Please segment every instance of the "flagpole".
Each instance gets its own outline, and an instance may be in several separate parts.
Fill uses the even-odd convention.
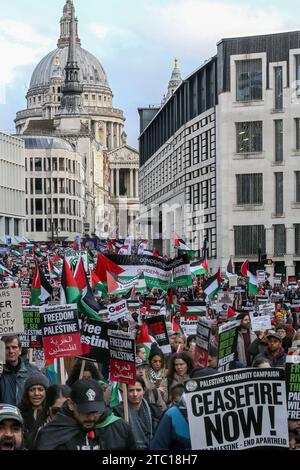
[[[127,423],[129,423],[129,417],[128,402],[127,389],[127,385],[124,383],[122,383],[123,398],[124,408],[124,418]]]
[[[58,363],[59,363],[60,375],[60,382],[63,386],[65,383],[65,373],[64,358],[62,357],[60,357]]]

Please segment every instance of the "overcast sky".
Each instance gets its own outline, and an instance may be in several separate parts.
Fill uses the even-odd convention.
[[[216,53],[216,44],[221,38],[248,35],[273,33],[300,29],[300,3],[295,0],[282,1],[250,0],[229,1],[224,0],[74,0],[76,14],[79,20],[79,33],[83,46],[98,58],[107,74],[109,83],[114,95],[113,104],[124,111],[129,144],[136,148],[139,130],[138,107],[159,104],[166,90],[173,66],[174,57],[178,57],[183,78],[189,75],[205,61]],[[0,55],[1,59],[0,72],[0,130],[14,132],[14,119],[16,111],[26,108],[25,95],[34,68],[44,55],[55,48],[59,33],[59,24],[65,0],[0,0]]]

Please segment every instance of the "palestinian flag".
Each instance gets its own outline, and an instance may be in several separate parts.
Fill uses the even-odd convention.
[[[98,320],[100,319],[101,312],[100,311],[100,307],[96,299],[95,298],[87,279],[86,280],[86,285],[84,289],[82,291],[80,302],[82,309],[81,308],[82,313],[84,313],[89,317]],[[107,309],[103,312],[105,316],[106,314],[107,316]]]
[[[138,281],[141,277],[142,276],[137,276],[133,277],[130,279],[126,280],[115,274],[107,272],[107,289],[109,294],[118,295],[125,294],[135,286],[138,282]]]
[[[122,386],[121,383],[112,381],[112,386],[111,395],[109,401],[109,407],[112,409],[118,406],[123,401],[123,397],[121,391]]]
[[[63,264],[62,260],[59,255],[57,250],[54,258],[53,261],[53,262],[55,265],[60,266]]]
[[[69,304],[76,303],[80,296],[80,291],[76,281],[70,268],[65,258],[63,264],[62,274],[61,281],[61,285],[60,304]]]
[[[256,296],[258,289],[258,283],[257,278],[249,269],[249,264],[248,260],[245,260],[241,268],[241,273],[243,277],[247,277],[248,279],[248,290],[252,295]]]
[[[35,267],[33,275],[31,293],[31,304],[37,306],[44,302],[51,296],[53,291],[52,287],[45,277],[39,266],[37,262],[35,262]]]
[[[80,255],[79,258],[78,258],[75,270],[74,277],[78,287],[80,290],[84,289],[86,286],[86,275],[83,263],[82,258]]]
[[[107,291],[103,284],[99,279],[96,273],[91,269],[90,270],[90,283],[92,290],[99,291],[103,292],[101,291],[105,290],[107,293]]]
[[[56,265],[55,267],[53,263],[50,258],[49,256],[48,258],[48,268],[50,276],[50,279],[57,279],[60,275],[60,271]]]
[[[206,314],[206,304],[205,302],[197,301],[187,301],[185,302],[180,304],[180,314],[183,315],[198,315],[205,316]]]
[[[47,378],[48,378],[50,385],[56,384],[60,384],[60,379],[58,371],[57,364],[58,364],[57,359],[46,359],[44,369],[44,373]]]
[[[195,275],[208,274],[209,269],[208,268],[208,264],[206,258],[204,261],[200,262],[191,263],[190,268],[192,274]]]
[[[4,277],[11,275],[9,276],[14,276],[12,275],[14,274],[3,265],[0,262],[0,275],[2,276],[6,276]]]
[[[100,253],[98,256],[97,260],[96,271],[95,269],[96,274],[101,282],[105,284],[105,287],[107,284],[107,272],[119,275],[124,272],[124,269],[123,269],[117,264],[110,260],[109,258],[104,255]]]
[[[11,252],[12,255],[19,257],[23,256],[22,255],[18,250],[12,249]]]
[[[184,254],[188,254],[191,258],[195,257],[195,251],[191,249],[191,248],[187,246],[183,239],[180,239],[176,233],[175,235],[174,246],[178,251],[183,253]]]
[[[144,323],[140,326],[135,342],[137,346],[138,345],[145,347],[146,352],[147,356],[147,361],[151,350],[151,346],[155,341],[153,337],[149,335],[149,331],[146,322],[142,322]]]
[[[184,255],[174,261],[175,264],[173,270],[173,283],[172,283],[174,287],[182,287],[191,286],[192,284],[192,277],[190,268],[190,264],[188,256],[186,254]]]
[[[119,250],[112,241],[108,240],[107,241],[107,249],[108,253],[112,253],[117,254]]]
[[[118,254],[123,255],[130,255],[131,253],[131,247],[128,246],[130,245],[123,245],[119,250]]]
[[[220,287],[220,279],[221,281],[220,272],[220,268],[219,268],[216,274],[212,276],[206,281],[202,284],[202,287],[205,293],[208,297],[213,298],[216,294],[218,291]]]
[[[229,280],[230,276],[234,275],[233,266],[231,258],[230,258],[227,265],[226,272],[226,276]]]
[[[236,313],[235,311],[232,307],[228,306],[227,315],[227,316],[226,320],[228,321],[232,321],[236,320],[236,319],[238,315],[237,311]]]
[[[159,257],[159,252],[157,248],[156,247],[153,251],[153,256]]]

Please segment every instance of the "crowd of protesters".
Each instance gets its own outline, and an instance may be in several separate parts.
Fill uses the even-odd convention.
[[[171,354],[164,354],[156,342],[148,353],[143,344],[136,344],[136,383],[127,385],[128,417],[125,412],[121,388],[117,404],[112,401],[114,385],[109,379],[108,365],[75,359],[68,364],[66,385],[50,384],[44,369],[32,364],[17,335],[2,337],[5,344],[6,361],[0,368],[0,450],[37,449],[53,450],[164,449],[181,451],[191,449],[191,442],[184,391],[184,384],[188,378],[199,378],[218,373],[218,343],[217,326],[227,321],[220,315],[214,300],[207,297],[202,286],[208,275],[193,276],[193,285],[185,289],[173,288],[172,293],[176,300],[166,322],[171,350]],[[283,282],[274,286],[267,280],[258,286],[258,295],[271,297],[273,293],[280,295],[280,302],[276,303],[270,330],[252,331],[249,312],[254,309],[258,299],[249,293],[245,279],[240,275],[238,282],[239,290],[234,290],[233,308],[236,320],[240,321],[235,358],[230,364],[230,369],[284,367],[287,354],[300,355],[300,332],[299,313],[290,307],[293,301],[300,301],[300,287]],[[1,267],[0,286],[30,288],[37,256],[41,267],[46,273],[49,268],[47,257],[72,251],[72,247],[46,246],[46,257],[41,250],[9,250],[0,256]],[[212,322],[212,332],[206,368],[195,367],[196,335],[186,336],[180,328],[181,305],[188,301],[207,301],[206,316]],[[290,420],[288,424],[291,450],[300,449],[300,420]],[[125,330],[132,328],[137,336],[141,324],[140,319],[133,315],[134,327],[125,321],[119,321],[119,327]],[[51,279],[50,272],[46,275],[54,287],[51,302],[59,302],[59,279]],[[121,296],[103,297],[99,294],[96,298],[100,309]],[[164,293],[156,287],[147,292],[148,297],[161,299]],[[220,286],[222,292],[232,292],[225,275]],[[96,251],[86,250],[89,262],[93,266]],[[143,294],[136,294],[136,299],[143,305]]]

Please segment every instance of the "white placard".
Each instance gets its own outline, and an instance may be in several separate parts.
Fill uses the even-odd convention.
[[[0,335],[12,335],[24,332],[24,326],[22,306],[21,289],[19,288],[9,288],[7,289],[0,289]]]

